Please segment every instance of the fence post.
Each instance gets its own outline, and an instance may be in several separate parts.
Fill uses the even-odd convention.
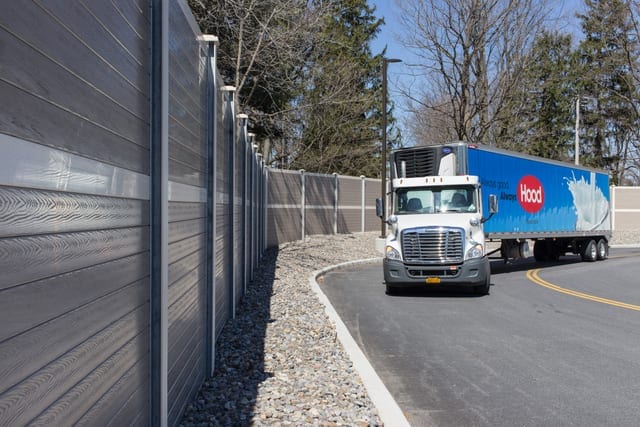
[[[230,286],[229,293],[230,298],[229,305],[231,308],[231,318],[235,318],[236,314],[236,289],[235,285],[236,277],[233,258],[234,258],[234,190],[235,182],[234,171],[235,155],[236,125],[235,94],[236,88],[233,86],[224,86],[220,89],[226,94],[225,99],[225,108],[228,114],[226,118],[227,122],[227,131],[225,144],[229,144],[229,151],[225,159],[230,171],[226,188],[224,190],[227,196],[226,198],[228,205],[226,212],[229,219],[229,227],[226,231],[228,238],[228,243],[225,243],[226,248],[225,257],[225,264],[223,268],[228,269],[228,273],[229,282],[226,286]]]
[[[150,282],[150,379],[149,390],[150,396],[149,419],[151,425],[165,427],[168,423],[168,200],[169,93],[169,2],[165,0],[153,2],[151,8],[151,63],[150,77],[151,81],[150,96],[150,178],[151,182],[150,205],[150,253],[151,257]]]
[[[207,80],[207,121],[206,125],[207,133],[206,137],[207,145],[207,174],[206,181],[207,193],[206,232],[207,239],[206,246],[206,259],[205,263],[206,269],[206,313],[207,341],[206,345],[207,371],[208,375],[212,375],[215,368],[215,323],[216,319],[215,312],[215,267],[216,256],[215,252],[216,228],[216,175],[215,171],[216,163],[217,119],[218,115],[216,81],[215,77],[217,54],[218,38],[211,35],[202,35],[202,41],[208,43]]]
[[[615,186],[611,184],[610,189],[610,207],[611,221],[611,225],[610,227],[612,232],[615,231],[615,219],[616,215],[615,208]]]
[[[365,177],[366,176],[362,175],[360,176],[361,180],[361,232],[365,232],[365,219],[366,211],[365,198],[366,184]]]
[[[268,168],[265,168],[264,163],[262,158],[262,154],[257,154],[258,162],[258,166],[260,173],[260,178],[261,190],[259,195],[260,205],[260,218],[259,222],[260,226],[259,253],[259,259],[261,259],[264,253],[268,240],[268,205],[269,201],[268,194],[268,188],[269,175]]]
[[[235,260],[235,262],[241,262],[239,270],[241,274],[240,282],[241,282],[243,295],[246,295],[247,285],[247,277],[246,268],[247,262],[246,251],[248,234],[246,228],[247,221],[246,214],[247,178],[247,137],[248,115],[243,113],[237,115],[239,122],[239,138],[238,149],[241,155],[237,157],[241,159],[239,166],[241,170],[239,176],[241,179],[240,188],[241,186],[241,202],[239,210],[240,214],[240,229],[242,230],[240,254],[241,260]],[[236,196],[234,193],[234,200]]]
[[[305,238],[305,206],[306,202],[305,197],[305,170],[301,168],[300,172],[301,176],[301,239],[304,240]]]
[[[333,224],[333,233],[338,235],[338,214],[339,192],[339,182],[337,173],[333,173],[334,179],[334,201]]]

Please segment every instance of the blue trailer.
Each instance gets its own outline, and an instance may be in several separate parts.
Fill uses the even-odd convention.
[[[489,290],[488,256],[499,252],[503,260],[529,256],[529,242],[533,241],[533,255],[537,261],[554,260],[568,253],[578,254],[586,261],[604,260],[608,255],[608,244],[611,235],[608,173],[571,164],[473,144],[452,143],[443,145],[418,147],[396,150],[391,155],[391,208],[386,221],[391,226],[385,244],[385,280],[388,292],[396,287],[426,283],[454,283],[472,285],[482,292]],[[494,251],[487,248],[489,242],[500,242]]]

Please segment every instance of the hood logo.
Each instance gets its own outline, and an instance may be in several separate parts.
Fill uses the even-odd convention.
[[[534,176],[528,175],[525,176],[519,181],[517,189],[517,197],[520,204],[525,211],[529,213],[536,213],[541,209],[544,203],[544,192],[541,182]]]

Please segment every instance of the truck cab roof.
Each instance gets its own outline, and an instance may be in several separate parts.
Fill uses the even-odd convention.
[[[461,175],[459,176],[430,176],[414,178],[395,178],[392,183],[394,188],[409,187],[421,187],[427,185],[479,185],[479,180],[477,176],[467,175]]]

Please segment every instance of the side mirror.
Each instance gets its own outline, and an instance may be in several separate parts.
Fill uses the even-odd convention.
[[[496,195],[494,194],[490,194],[489,197],[489,213],[492,214],[498,213],[498,199]]]
[[[382,218],[384,214],[383,207],[382,199],[380,198],[376,198],[376,216],[380,218]]]
[[[487,217],[483,217],[481,221],[483,223],[487,221],[496,213],[498,213],[498,199],[496,195],[494,194],[490,194],[489,197],[489,216]]]

